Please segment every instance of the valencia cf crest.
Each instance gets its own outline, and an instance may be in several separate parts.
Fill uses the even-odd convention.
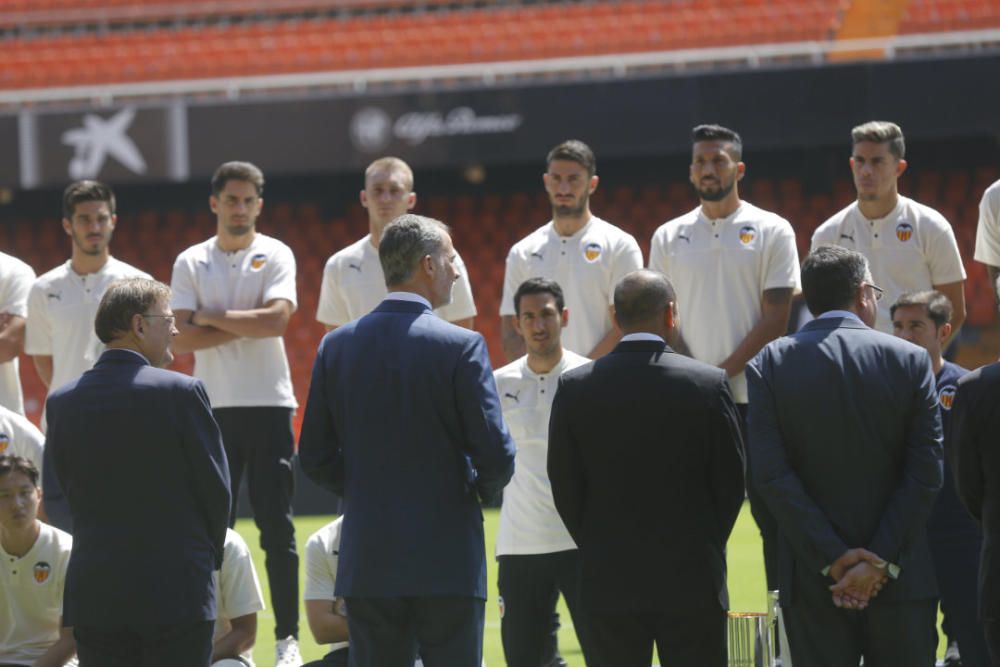
[[[940,407],[944,410],[951,410],[957,388],[950,385],[942,388],[939,393],[939,401]]]
[[[755,228],[749,225],[745,225],[739,229],[739,238],[742,244],[747,245],[751,244],[756,237],[757,233]]]
[[[598,261],[602,253],[602,249],[599,243],[589,243],[585,245],[583,253],[587,262],[592,263]]]
[[[51,566],[45,562],[37,562],[33,568],[33,575],[36,582],[40,584],[46,582],[49,577],[51,570]]]
[[[913,225],[904,222],[897,225],[895,229],[896,235],[900,242],[905,242],[909,241],[913,234]]]
[[[0,454],[2,454],[7,450],[10,443],[10,436],[5,433],[0,433]]]
[[[267,262],[267,258],[265,254],[255,254],[250,260],[250,267],[252,271],[259,271],[265,266]]]

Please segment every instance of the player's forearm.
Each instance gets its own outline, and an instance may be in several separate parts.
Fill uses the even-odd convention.
[[[25,319],[4,313],[0,317],[2,317],[3,324],[0,328],[0,363],[4,363],[12,360],[22,353],[24,348],[25,326]]]
[[[59,639],[33,664],[33,667],[62,667],[76,654],[76,645],[71,628],[62,628]]]
[[[744,372],[747,363],[757,355],[764,346],[786,333],[790,315],[792,290],[783,288],[765,291],[764,296],[761,317],[735,349],[720,365],[730,378]]]
[[[175,353],[182,354],[218,346],[229,342],[239,337],[237,336],[210,326],[198,326],[178,321],[176,325],[179,332],[172,340],[172,347]]]
[[[256,613],[249,616],[231,620],[232,626],[229,632],[214,641],[212,658],[213,662],[226,658],[235,658],[244,652],[253,648],[256,638]],[[237,622],[248,618],[253,622]]]
[[[262,309],[215,311],[199,310],[194,313],[192,324],[211,327],[238,337],[258,338],[275,337],[284,335],[289,319],[289,314],[283,310],[278,310],[267,308]]]
[[[307,618],[309,626],[315,640],[319,644],[328,644],[347,641],[349,639],[347,618],[334,610],[334,601],[312,600],[306,600]]]

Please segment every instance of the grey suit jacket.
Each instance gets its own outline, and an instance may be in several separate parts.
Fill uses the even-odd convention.
[[[937,591],[924,525],[942,481],[942,435],[932,368],[926,350],[870,328],[855,319],[834,317],[814,320],[796,334],[776,340],[764,348],[748,365],[749,411],[748,420],[751,478],[779,523],[779,578],[784,603],[828,604],[831,579],[820,572],[851,547],[864,547],[901,568],[898,580],[890,583],[872,604],[933,597]]]

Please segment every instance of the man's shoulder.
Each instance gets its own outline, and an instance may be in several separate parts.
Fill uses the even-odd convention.
[[[257,232],[251,246],[252,252],[264,252],[270,254],[275,254],[292,253],[291,248],[284,242],[274,237],[258,232]]]
[[[69,274],[69,260],[56,266],[35,278],[33,285],[33,289],[46,290],[56,285],[61,281],[66,279]]]
[[[738,222],[752,222],[766,230],[790,232],[794,234],[791,223],[785,218],[774,212],[763,209],[747,201],[743,201],[741,209],[735,219]]]
[[[933,231],[942,231],[951,229],[951,225],[947,220],[942,213],[931,207],[909,198],[900,195],[900,200],[902,203],[905,213],[904,215],[918,225],[923,229],[929,229]]]
[[[519,240],[511,247],[510,256],[524,256],[528,254],[539,245],[547,242],[551,235],[551,231],[554,223],[551,221],[537,228]]]
[[[365,254],[364,244],[369,242],[369,235],[365,235],[363,238],[333,253],[327,260],[325,264],[325,271],[335,270],[350,262],[363,258]]]
[[[0,274],[6,280],[18,279],[28,281],[34,280],[36,275],[32,267],[18,257],[6,253],[0,252]]]
[[[857,202],[853,201],[839,211],[835,213],[817,227],[813,234],[814,239],[821,237],[835,234],[837,229],[850,215],[853,211],[857,210]],[[834,241],[840,240],[834,237]]]
[[[248,546],[244,539],[233,528],[227,528],[224,543],[224,553],[223,557],[224,561],[223,565],[232,560],[250,556],[250,551]]]
[[[44,441],[44,436],[38,428],[28,418],[21,414],[0,405],[0,426],[13,431],[19,435],[27,436],[35,440]]]
[[[39,540],[43,540],[43,544],[46,550],[50,551],[54,551],[68,555],[72,549],[73,539],[70,534],[60,529],[46,523],[40,522]]]
[[[121,278],[131,278],[136,277],[148,279],[152,279],[151,275],[144,271],[127,263],[110,256],[105,269],[106,275],[110,276],[116,279]]]
[[[520,379],[523,375],[523,371],[525,363],[525,357],[522,356],[503,366],[494,370],[494,378],[498,383],[503,381]]]
[[[598,235],[606,239],[613,244],[619,244],[624,243],[628,244],[637,243],[633,235],[621,228],[597,216],[592,216],[590,222],[590,226],[585,235]]]
[[[177,262],[183,262],[206,261],[210,259],[213,248],[217,242],[217,237],[213,236],[205,240],[190,246],[180,252],[177,257]]]
[[[679,216],[673,218],[665,222],[658,227],[653,234],[653,238],[666,242],[672,241],[680,230],[686,225],[694,224],[698,221],[700,210],[700,205],[693,209]]]
[[[306,543],[307,549],[311,548],[317,550],[321,550],[325,553],[329,553],[333,550],[338,550],[339,548],[343,516],[338,518],[322,527],[309,536]]]
[[[958,387],[967,391],[978,390],[991,390],[996,391],[1000,390],[1000,362],[994,362],[978,368],[967,373],[958,380]]]
[[[1000,206],[1000,180],[997,180],[985,189],[982,197],[982,201],[986,202],[990,205],[995,206]]]

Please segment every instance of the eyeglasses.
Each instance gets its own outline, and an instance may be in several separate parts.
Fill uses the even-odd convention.
[[[164,318],[169,326],[173,326],[175,322],[175,315],[163,315],[143,314],[142,317],[145,318]]]
[[[884,295],[884,290],[874,284],[869,282],[866,282],[862,284],[872,288],[876,301],[881,301]]]

